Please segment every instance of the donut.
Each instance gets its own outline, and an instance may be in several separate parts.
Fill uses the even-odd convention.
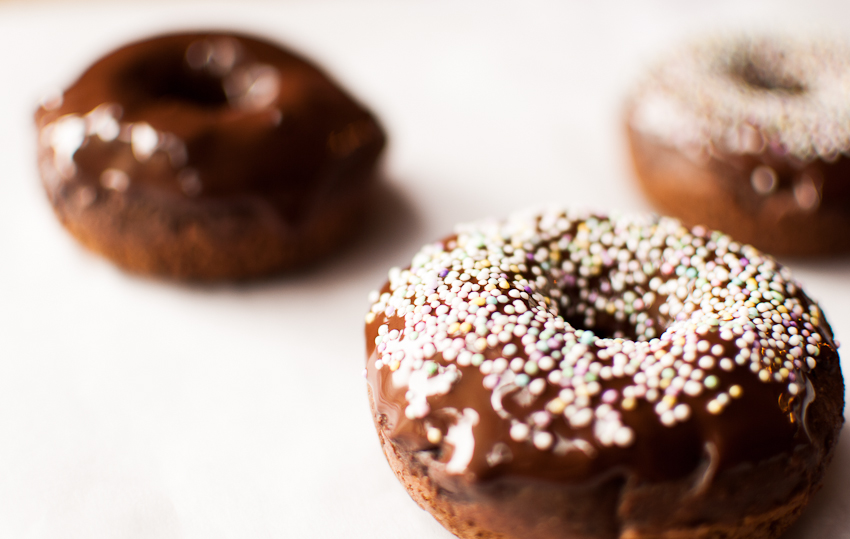
[[[846,96],[850,80],[850,46],[843,41],[793,39],[776,36],[728,36],[695,43],[661,62],[638,84],[626,102],[626,129],[637,178],[648,197],[664,213],[679,217],[687,226],[702,225],[721,230],[744,242],[777,255],[810,256],[849,253],[850,247],[850,101]]]
[[[292,52],[258,38],[228,33],[182,33],[151,38],[124,46],[95,62],[66,91],[45,98],[34,116],[38,132],[38,161],[42,182],[59,220],[81,243],[129,271],[175,279],[207,281],[249,279],[301,267],[333,252],[356,231],[368,207],[377,162],[386,139],[375,117],[315,66]]]
[[[835,339],[820,307],[805,294],[788,269],[755,248],[703,227],[687,228],[674,219],[651,216],[610,216],[554,209],[459,226],[454,235],[421,248],[407,269],[391,268],[388,283],[371,295],[372,306],[366,317],[366,380],[375,424],[386,459],[413,499],[459,538],[541,539],[774,538],[795,520],[820,485],[843,423],[844,388]]]

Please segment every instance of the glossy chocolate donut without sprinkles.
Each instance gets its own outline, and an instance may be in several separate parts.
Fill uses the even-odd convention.
[[[415,500],[458,537],[541,538],[773,538],[794,521],[819,486],[843,422],[844,391],[835,340],[819,306],[808,298],[786,268],[756,249],[700,227],[689,230],[673,219],[650,217],[604,217],[576,212],[548,211],[458,227],[456,235],[422,248],[407,269],[392,269],[384,289],[374,293],[366,320],[367,376],[375,421],[387,460]]]
[[[43,182],[61,223],[84,244],[132,271],[184,279],[210,280],[251,278],[298,267],[330,253],[355,230],[366,207],[378,157],[386,140],[374,117],[314,66],[292,53],[260,39],[227,33],[192,33],[161,36],[128,45],[100,59],[60,96],[45,101],[34,117],[39,131],[39,163]]]

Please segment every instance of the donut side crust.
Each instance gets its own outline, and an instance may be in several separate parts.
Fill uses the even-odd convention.
[[[813,382],[818,395],[807,411],[807,425],[813,444],[807,450],[736,471],[719,475],[715,484],[701,495],[733,503],[740,489],[752,488],[768,494],[777,485],[791,492],[787,499],[764,510],[709,524],[683,525],[683,513],[671,502],[693,487],[693,478],[657,485],[641,485],[614,477],[590,485],[572,488],[532,481],[528,486],[487,497],[488,503],[470,498],[470,493],[448,491],[429,475],[429,453],[409,451],[393,441],[385,417],[377,413],[371,387],[367,387],[370,406],[382,449],[393,471],[413,500],[460,539],[775,539],[797,520],[813,495],[821,488],[825,470],[832,458],[843,423],[844,384],[836,356],[822,371],[818,371]],[[790,484],[775,477],[796,477]],[[694,499],[697,507],[702,503],[698,497]],[[671,526],[664,521],[668,518],[673,521]]]
[[[202,201],[173,203],[144,194],[131,196],[102,189],[86,192],[84,187],[64,186],[52,192],[47,189],[55,213],[64,227],[87,248],[108,258],[127,271],[189,281],[233,281],[262,277],[308,265],[333,252],[356,232],[363,220],[371,191],[367,188],[337,196],[311,211],[303,221],[290,225],[282,222],[262,200],[247,198],[217,202]]]

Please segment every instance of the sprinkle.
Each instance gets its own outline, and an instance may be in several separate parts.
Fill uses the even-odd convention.
[[[533,443],[536,448],[540,450],[546,450],[550,448],[553,442],[553,436],[549,432],[541,431],[535,433],[533,437]]]
[[[686,404],[678,404],[673,410],[673,414],[676,420],[680,422],[686,421],[690,416],[690,407]]]
[[[614,435],[613,440],[615,444],[621,447],[628,447],[633,443],[634,439],[634,435],[633,430],[625,426],[621,426],[615,431]]]
[[[707,405],[707,409],[711,414],[716,415],[722,412],[723,406],[716,400],[710,400]]]
[[[511,427],[510,432],[510,436],[514,441],[518,442],[522,442],[528,439],[530,434],[530,429],[526,424],[522,423],[516,423]]]
[[[593,417],[593,413],[591,409],[587,408],[583,408],[568,418],[571,426],[575,428],[580,428],[589,425]]]

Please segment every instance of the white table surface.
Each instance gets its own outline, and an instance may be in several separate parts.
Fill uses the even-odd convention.
[[[0,392],[0,538],[291,538],[445,539],[451,536],[410,500],[386,464],[372,426],[361,373],[364,360],[363,320],[369,291],[381,284],[390,265],[404,264],[421,244],[449,232],[455,223],[549,202],[642,212],[649,206],[632,182],[619,116],[623,94],[646,63],[692,34],[726,28],[806,28],[850,35],[850,3],[701,1],[605,2],[422,1],[384,2],[22,3],[0,4]],[[385,169],[389,187],[366,237],[315,270],[256,285],[207,287],[186,286],[127,275],[78,246],[55,220],[37,179],[31,115],[41,94],[70,82],[84,67],[113,46],[166,29],[221,27],[257,32],[295,47],[322,64],[379,114],[390,136]],[[824,489],[786,538],[850,538],[850,429],[845,431]],[[827,314],[839,339],[850,342],[850,258],[817,262],[787,261]],[[850,373],[850,351],[844,350],[844,369]]]

